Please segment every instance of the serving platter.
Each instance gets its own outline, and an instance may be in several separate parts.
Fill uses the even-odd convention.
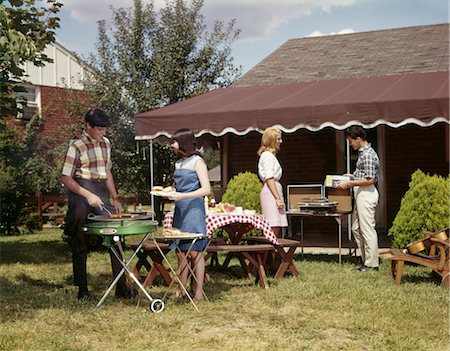
[[[152,191],[149,193],[155,196],[166,197],[168,197],[174,193],[176,191],[169,191],[171,192],[163,191]]]
[[[186,235],[182,235],[172,236],[171,235],[167,236],[162,236],[159,238],[166,239],[192,239],[196,238],[205,237],[206,239],[206,236],[200,233],[186,233]]]

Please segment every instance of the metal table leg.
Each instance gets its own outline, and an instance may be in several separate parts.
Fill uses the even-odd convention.
[[[339,249],[339,264],[341,264],[341,256],[342,238],[342,221],[340,217],[334,217],[338,224],[338,231]]]
[[[301,218],[300,228],[301,240],[301,253],[303,259],[304,254],[304,250],[303,233],[303,218]]]
[[[156,239],[157,238],[153,238],[154,242],[160,253],[163,257],[166,263],[173,274],[174,278],[169,286],[168,291],[169,291],[176,280],[183,292],[189,299],[192,304],[197,311],[200,311],[184,285],[181,281],[179,277],[179,273],[175,271],[166,256],[160,248]],[[183,240],[189,239],[193,240],[185,254],[182,252],[177,245],[175,250],[183,254],[183,260],[184,258],[184,262],[192,275],[194,273],[191,267],[189,267],[188,257],[191,250],[194,244],[200,237],[196,237],[194,238],[187,238]],[[164,300],[168,292],[167,292],[163,297]],[[194,274],[194,280],[195,278],[197,285],[198,283]],[[190,274],[187,279],[187,281],[190,277]],[[206,297],[205,293],[202,294]]]

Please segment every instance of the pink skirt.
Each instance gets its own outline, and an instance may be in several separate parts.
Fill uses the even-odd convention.
[[[288,226],[286,213],[285,209],[278,209],[275,198],[269,188],[267,184],[265,183],[262,190],[260,194],[262,213],[265,216],[271,227],[286,227]],[[284,203],[282,187],[279,182],[275,182],[278,191]]]

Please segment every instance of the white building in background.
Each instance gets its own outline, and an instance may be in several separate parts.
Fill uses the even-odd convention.
[[[16,94],[19,103],[21,99],[27,101],[27,105],[22,114],[18,115],[18,118],[26,122],[37,112],[41,115],[46,102],[51,101],[51,96],[46,96],[48,92],[51,95],[52,88],[58,88],[76,90],[83,90],[82,80],[84,79],[86,72],[86,67],[82,66],[76,56],[70,51],[60,44],[55,42],[47,46],[43,52],[54,61],[51,63],[47,63],[41,67],[36,66],[31,62],[27,62],[23,67],[27,76],[27,83],[25,84],[26,92]]]

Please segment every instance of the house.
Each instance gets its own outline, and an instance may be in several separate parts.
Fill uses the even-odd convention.
[[[23,126],[32,118],[34,114],[38,113],[44,123],[41,134],[56,141],[61,141],[61,133],[63,129],[69,122],[73,122],[78,116],[73,116],[73,112],[68,110],[68,105],[71,99],[77,100],[84,103],[88,101],[87,95],[83,92],[83,87],[81,81],[85,78],[87,67],[83,66],[74,54],[56,42],[47,46],[43,52],[54,61],[51,63],[47,63],[41,67],[36,66],[31,62],[26,62],[24,66],[25,73],[28,75],[27,81],[24,85],[26,92],[16,94],[18,103],[26,99],[27,105],[23,107],[23,113],[19,113],[15,121],[16,125]],[[67,141],[71,137],[67,135]]]
[[[390,228],[400,205],[401,198],[407,189],[411,174],[417,169],[434,174],[449,175],[449,91],[448,84],[449,62],[449,23],[391,29],[339,35],[293,39],[288,41],[245,74],[230,87],[215,90],[170,106],[136,115],[136,140],[152,139],[169,134],[179,127],[181,119],[199,136],[208,133],[220,139],[222,158],[222,181],[224,186],[233,175],[243,171],[257,172],[257,151],[260,141],[260,132],[270,125],[278,125],[284,132],[282,150],[279,156],[284,171],[282,180],[285,190],[288,184],[322,183],[326,174],[343,174],[356,157],[346,160],[345,128],[355,122],[368,128],[368,138],[381,157],[381,172],[378,184],[380,195],[377,217],[378,230],[385,233]]]
[[[75,55],[60,44],[55,42],[45,48],[44,53],[54,61],[39,68],[29,61],[25,63],[24,68],[28,80],[24,85],[26,92],[16,94],[18,105],[25,99],[27,103],[22,105],[23,112],[18,114],[16,118],[12,118],[8,120],[23,130],[34,115],[38,114],[43,123],[39,135],[47,140],[45,148],[51,148],[62,143],[68,143],[73,136],[73,132],[68,126],[80,120],[83,114],[71,106],[76,102],[82,105],[89,102],[87,94],[83,91],[82,80],[85,76],[88,69],[82,65]],[[39,192],[34,197],[28,198],[28,202],[37,204],[37,214],[50,217],[63,216],[60,208],[65,202],[67,196],[58,194],[43,194]],[[44,148],[41,152],[47,152]]]

